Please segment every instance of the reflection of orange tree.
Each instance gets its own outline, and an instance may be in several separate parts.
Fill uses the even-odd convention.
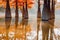
[[[26,35],[26,33],[28,33],[31,32],[31,28],[30,25],[26,25],[26,26],[22,24],[21,24],[17,27],[17,29],[15,29],[15,27],[12,26],[12,27],[9,28],[9,33],[12,32],[16,35],[14,36],[15,39],[17,38],[17,39],[20,39],[20,38],[23,40],[25,39],[25,35]],[[14,33],[15,31],[16,30],[16,33]],[[24,26],[26,27],[24,28]],[[26,29],[25,28],[26,28]]]
[[[16,32],[16,38],[20,39],[19,38],[25,39],[25,34],[31,32],[31,28],[30,25],[26,25],[25,28],[26,26],[26,32],[23,26],[25,25],[20,24],[22,25],[18,25],[20,26],[16,29],[17,31]],[[0,27],[0,34],[5,34],[3,35],[2,35],[5,40],[6,38],[8,37],[4,35],[6,35],[6,29],[4,27]],[[12,25],[9,29],[9,33],[13,32],[14,33],[15,32],[15,27],[13,26]],[[15,35],[13,34],[10,36]],[[14,37],[15,37],[15,36],[14,36]]]
[[[25,36],[27,32],[28,34],[31,30],[31,29],[30,25],[25,25],[27,26],[21,24],[20,25],[17,29],[16,36],[16,38],[19,38],[17,39],[21,38],[22,40],[26,38],[26,36]],[[25,28],[23,27],[25,26]]]

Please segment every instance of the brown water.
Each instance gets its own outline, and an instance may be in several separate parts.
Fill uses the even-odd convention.
[[[60,20],[59,18],[57,18],[47,21],[41,21],[41,17],[40,19],[37,19],[33,17],[33,18],[26,19],[22,20],[22,18],[5,18],[7,19],[3,18],[0,18],[0,40],[60,40],[60,24],[59,20]]]

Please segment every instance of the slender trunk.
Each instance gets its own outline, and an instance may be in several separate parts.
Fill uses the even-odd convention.
[[[11,17],[11,10],[10,9],[9,0],[6,0],[6,11],[5,18],[10,17]]]
[[[47,6],[49,11],[50,11],[50,0],[48,0]]]
[[[28,9],[27,4],[27,0],[26,1],[25,8],[25,12],[24,19],[27,19],[27,20],[24,21],[26,21],[25,24],[25,25],[29,24],[26,22],[28,21]],[[26,40],[26,26],[25,28],[25,40]]]
[[[28,13],[27,4],[27,0],[26,1],[25,7],[23,2],[23,9],[22,13],[24,13],[22,15],[23,19],[28,19]]]
[[[48,14],[49,20],[51,18],[51,14],[50,7],[50,0],[48,0],[47,6],[48,10]]]
[[[23,2],[23,6],[22,17],[24,20],[25,11],[24,4]]]
[[[18,17],[18,0],[16,0],[16,8],[15,13],[16,11],[15,17],[19,18]]]
[[[40,5],[40,0],[38,0],[38,9],[37,18],[41,18],[41,14]]]
[[[23,18],[28,19],[28,9],[27,4],[27,0],[26,0],[25,9],[25,17]]]
[[[44,0],[44,2],[42,14],[42,21],[48,21],[49,17],[48,8],[47,4],[48,0]]]
[[[51,16],[52,14],[51,18],[54,19],[55,17],[55,0],[52,0],[52,5]]]
[[[40,4],[40,0],[38,0],[38,8],[37,19],[37,40],[38,40],[39,28],[40,24],[39,26],[40,22],[41,15]]]

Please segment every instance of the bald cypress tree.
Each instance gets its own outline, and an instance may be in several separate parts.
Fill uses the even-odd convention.
[[[18,17],[18,0],[16,0],[16,7],[15,14],[16,12],[15,17]]]
[[[47,4],[48,14],[49,20],[51,15],[50,4],[50,0],[46,1],[49,2]]]
[[[52,0],[51,12],[51,18],[54,19],[55,17],[55,0]]]
[[[42,20],[47,21],[50,19],[50,0],[44,0],[44,2],[42,14]]]
[[[22,14],[22,18],[24,19],[25,12],[24,1],[23,3],[23,7]]]
[[[38,37],[39,33],[39,29],[40,25],[39,26],[40,22],[41,15],[40,4],[40,0],[38,0],[38,6],[37,17],[37,40],[40,39]]]
[[[9,0],[6,0],[6,9],[5,18],[10,17],[11,17],[11,12],[9,2]]]
[[[42,19],[43,21],[47,21],[49,19],[48,15],[48,11],[47,7],[48,9],[47,5],[47,1],[49,0],[44,0],[44,2],[42,14]]]
[[[25,9],[25,17],[23,18],[28,19],[28,9],[27,4],[27,0],[26,0]]]
[[[22,17],[23,17],[23,19],[28,19],[28,8],[27,8],[27,0],[25,0],[25,3],[23,2],[23,11],[22,11]],[[25,5],[24,5],[25,4]]]
[[[40,5],[40,0],[38,0],[38,7],[37,18],[41,18],[41,14]]]

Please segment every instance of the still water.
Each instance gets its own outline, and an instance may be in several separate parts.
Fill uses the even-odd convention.
[[[12,17],[14,18],[5,18],[7,19],[3,18],[0,18],[0,40],[60,40],[60,20],[59,15],[56,15],[55,19],[54,19],[47,21],[41,21],[41,17],[40,19],[35,18],[37,17],[32,16],[28,19],[24,19],[23,21],[22,17],[16,18]]]
[[[24,19],[23,21],[22,17],[16,18],[14,18],[13,10],[11,13],[12,13],[12,18],[5,18],[7,19],[4,18],[5,14],[5,12],[0,12],[0,40],[60,40],[60,12],[59,14],[60,10],[56,10],[55,13],[55,19],[54,19],[47,21],[41,21],[41,18],[37,19],[36,16],[37,18],[36,14],[37,16],[37,10],[36,9],[38,8],[33,7],[35,8],[33,12],[33,9],[29,10],[29,19]],[[21,13],[19,10],[19,14],[21,17]],[[15,11],[14,10],[14,12],[15,12]]]

